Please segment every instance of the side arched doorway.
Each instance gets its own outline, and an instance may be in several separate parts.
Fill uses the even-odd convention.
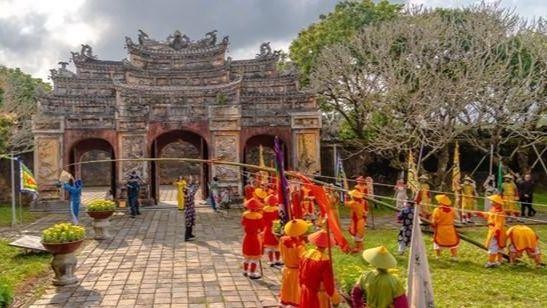
[[[114,197],[116,193],[116,171],[115,152],[113,146],[106,140],[98,138],[89,138],[78,141],[71,147],[69,156],[70,167],[68,171],[77,179],[81,179],[84,185],[83,198],[104,198],[109,193]],[[113,160],[106,162],[99,162],[83,164],[74,164],[89,161],[98,161],[100,160]]]
[[[157,205],[161,201],[175,201],[177,196],[173,193],[174,189],[173,184],[180,175],[186,177],[191,176],[199,180],[201,187],[201,194],[204,198],[207,193],[207,186],[209,174],[209,167],[207,164],[177,161],[152,161],[150,166],[151,182],[151,195]],[[151,153],[151,157],[156,158],[187,158],[208,159],[208,148],[206,140],[198,134],[187,130],[174,130],[162,134],[155,138],[152,144]]]
[[[246,164],[259,165],[259,156],[260,146],[262,146],[264,163],[267,167],[275,167],[275,154],[274,150],[275,140],[275,136],[271,135],[262,134],[260,135],[256,135],[246,140],[243,152],[243,162]],[[284,159],[285,169],[289,167],[288,150],[286,144],[281,138],[280,143],[283,150],[284,155]],[[243,184],[247,183],[251,173],[255,172],[254,170],[250,170],[244,169],[243,179],[244,183]]]

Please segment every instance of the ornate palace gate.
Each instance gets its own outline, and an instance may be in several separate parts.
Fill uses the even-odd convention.
[[[55,184],[61,171],[70,163],[79,162],[85,151],[98,150],[106,152],[113,158],[137,158],[158,157],[164,147],[173,142],[184,141],[194,146],[200,157],[239,162],[244,160],[248,140],[253,147],[258,140],[269,140],[277,134],[284,143],[289,168],[311,173],[319,169],[319,137],[321,119],[315,99],[311,94],[300,91],[294,70],[277,70],[279,52],[271,50],[269,43],[262,44],[255,59],[233,60],[225,55],[229,42],[228,36],[218,41],[216,31],[208,32],[202,40],[194,41],[177,31],[164,41],[155,40],[139,29],[138,42],[126,37],[127,59],[120,61],[98,60],[89,45],[82,45],[81,52],[72,52],[72,60],[77,68],[75,73],[66,69],[67,62],[60,62],[60,67],[50,71],[54,86],[53,92],[39,98],[39,114],[34,118],[33,129],[35,140],[35,172],[43,200],[53,200],[61,198]],[[157,202],[159,180],[157,163],[125,161],[112,164],[112,183],[116,196],[120,197],[128,173],[134,170],[138,172],[146,183],[143,187],[143,198]],[[238,168],[223,166],[206,166],[201,169],[202,184],[215,175],[219,178],[222,186],[229,187],[235,192],[241,191],[241,174]],[[80,167],[70,169],[79,177]]]

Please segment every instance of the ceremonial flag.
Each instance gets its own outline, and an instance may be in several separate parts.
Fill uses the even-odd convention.
[[[329,199],[326,192],[324,191],[323,187],[315,184],[308,178],[303,175],[299,175],[300,178],[305,186],[310,190],[310,194],[314,196],[316,202],[319,206],[322,217],[327,216],[327,220],[328,226],[334,237],[336,244],[344,251],[349,251],[349,244],[342,232],[341,228],[334,212],[334,208],[329,206]]]
[[[276,166],[277,182],[278,180],[277,186],[279,202],[281,206],[280,209],[280,220],[282,225],[286,224],[290,220],[289,205],[288,182],[285,176],[284,171],[284,154],[278,137],[276,135],[274,142],[274,147]]]
[[[459,146],[458,142],[456,142],[454,152],[453,164],[452,173],[452,190],[453,192],[457,192],[461,190],[461,177],[459,153]]]
[[[19,161],[20,169],[20,179],[21,183],[20,186],[20,190],[32,193],[36,195],[38,195],[38,186],[36,181],[31,171],[28,167],[25,166],[23,162]]]
[[[417,177],[417,171],[416,164],[413,157],[412,151],[409,151],[408,160],[407,180],[407,184],[411,191],[415,194],[419,191],[420,187]]]
[[[418,209],[415,207],[413,218],[412,234],[409,257],[407,294],[408,300],[411,308],[430,308],[434,307],[434,303],[432,283],[426,251],[420,224],[419,214],[417,216]]]
[[[501,160],[499,161],[498,170],[497,183],[498,191],[500,192],[502,191],[501,186],[502,188],[503,178],[503,164]]]
[[[342,188],[347,191],[349,188],[347,178],[343,167],[343,163],[339,153],[337,153],[336,162],[336,171],[335,169],[336,185],[341,188]],[[340,202],[343,203],[345,202],[345,194],[342,190],[340,193]]]

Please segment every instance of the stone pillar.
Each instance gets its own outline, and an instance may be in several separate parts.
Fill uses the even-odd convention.
[[[239,106],[231,105],[215,105],[209,107],[209,126],[211,133],[212,143],[210,156],[214,159],[233,162],[240,162],[240,148],[241,110]],[[220,186],[229,188],[233,195],[237,194],[241,197],[241,168],[233,166],[221,165],[213,165],[212,170],[212,176],[216,176],[219,178]]]
[[[68,163],[63,161],[64,145],[63,146],[64,118],[60,117],[34,116],[33,119],[32,129],[34,136],[34,174],[38,184],[40,201],[49,201],[58,200],[62,198],[60,191],[55,185],[57,182],[64,165]]]
[[[317,171],[321,171],[320,160],[320,140],[321,114],[318,112],[296,112],[291,114],[292,146],[292,155],[293,165],[295,169],[306,174],[313,174]]]
[[[145,161],[121,161],[117,169],[118,174],[117,178],[119,182],[117,186],[121,188],[124,192],[127,183],[128,175],[134,170],[142,179],[144,183],[141,186],[140,198],[144,199],[145,203],[151,202],[150,189],[150,178],[147,166],[149,164]],[[147,142],[146,133],[127,133],[126,132],[118,134],[118,141],[119,157],[122,159],[133,159],[146,158],[146,148]],[[122,197],[126,197],[125,192]]]

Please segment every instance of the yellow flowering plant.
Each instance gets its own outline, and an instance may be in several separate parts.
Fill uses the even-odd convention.
[[[95,199],[86,204],[86,208],[87,206],[87,211],[92,212],[109,211],[113,211],[116,209],[116,205],[114,201],[110,200],[102,199]]]
[[[80,226],[75,225],[70,223],[60,223],[46,229],[42,232],[42,242],[49,244],[57,244],[73,242],[81,240],[85,238],[85,228]]]

